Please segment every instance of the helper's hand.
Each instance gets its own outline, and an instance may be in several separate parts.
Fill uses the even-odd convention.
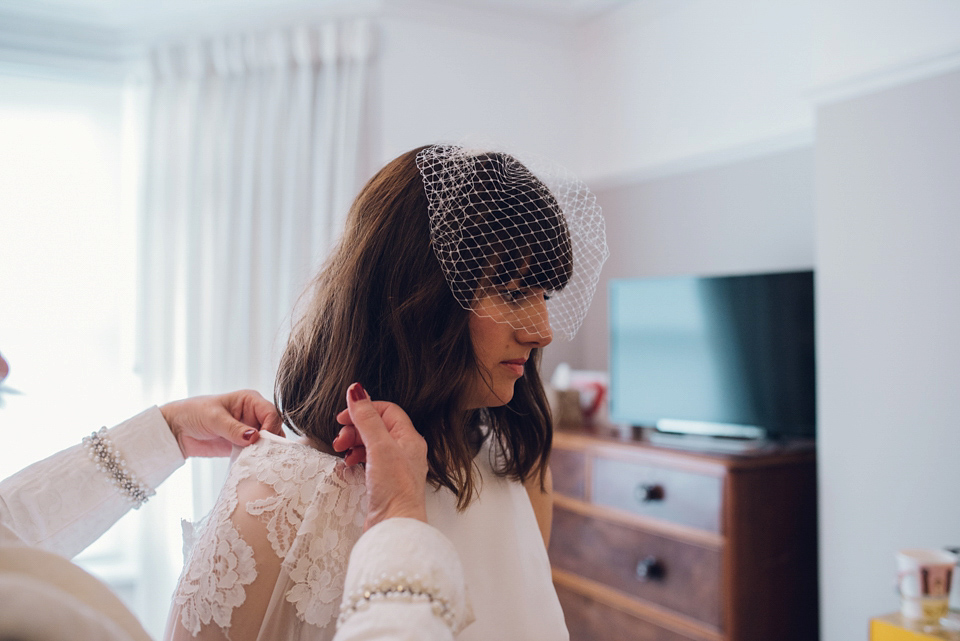
[[[231,453],[233,445],[245,446],[258,441],[260,429],[283,436],[280,416],[273,404],[265,399],[257,391],[243,390],[225,394],[193,397],[165,404],[160,409],[179,445],[184,457],[207,457],[226,456]]]
[[[406,413],[396,404],[380,401],[372,402],[359,382],[348,387],[346,409],[337,416],[337,420],[344,426],[332,445],[336,451],[348,451],[345,460],[348,465],[366,462],[366,484],[369,506],[364,531],[386,519],[396,517],[414,518],[426,522],[425,494],[427,471],[427,444],[415,429]]]

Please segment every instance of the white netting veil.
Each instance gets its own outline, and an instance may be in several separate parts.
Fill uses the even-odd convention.
[[[603,217],[594,195],[573,174],[543,161],[527,159],[522,162],[512,155],[495,151],[479,151],[455,145],[435,145],[422,150],[416,155],[428,202],[432,246],[456,301],[466,309],[545,338],[551,334],[568,339],[573,337],[583,321],[597,285],[601,268],[608,256]]]

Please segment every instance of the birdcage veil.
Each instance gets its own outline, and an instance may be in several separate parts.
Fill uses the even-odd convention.
[[[427,197],[432,247],[455,299],[466,309],[508,323],[514,328],[571,339],[580,327],[596,289],[601,267],[609,254],[601,210],[594,195],[573,174],[545,160],[456,145],[435,145],[419,151],[417,161]],[[543,291],[548,298],[545,308],[519,304],[517,299],[530,293]],[[495,313],[482,311],[476,302],[487,297],[495,301]]]

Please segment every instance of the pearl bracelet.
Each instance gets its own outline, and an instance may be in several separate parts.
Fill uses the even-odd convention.
[[[348,618],[358,611],[367,609],[371,603],[379,601],[430,602],[433,613],[440,618],[452,629],[456,617],[447,600],[439,594],[436,589],[425,586],[419,576],[409,579],[401,572],[394,576],[382,575],[379,580],[360,589],[345,597],[341,605],[337,626],[342,626]]]
[[[106,427],[102,427],[100,430],[82,439],[83,443],[89,451],[89,456],[96,464],[96,470],[105,472],[110,478],[111,482],[115,486],[135,504],[133,508],[137,509],[145,503],[156,492],[142,483],[127,469],[127,464],[121,457],[106,435],[107,431]]]

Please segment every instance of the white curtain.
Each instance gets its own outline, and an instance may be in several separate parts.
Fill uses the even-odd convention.
[[[299,293],[338,234],[357,186],[368,65],[371,54],[371,28],[364,20],[263,34],[244,35],[158,48],[153,52],[145,157],[141,226],[141,256],[138,363],[150,392],[166,392],[182,373],[188,395],[249,387],[271,392],[277,352],[286,337],[280,333]]]
[[[364,167],[368,70],[373,56],[371,25],[364,20],[335,22],[268,33],[238,35],[159,47],[152,51],[144,99],[146,114],[142,145],[144,162],[140,188],[137,365],[150,400],[158,402],[182,396],[252,388],[271,397],[276,364],[286,339],[292,307],[342,229],[345,214],[368,167]],[[142,547],[146,582],[155,587],[142,597],[163,615],[181,561],[169,549],[179,549],[169,530],[185,503],[162,493],[146,515]],[[218,489],[223,470],[208,465],[193,466],[193,503],[199,512],[209,509]]]

